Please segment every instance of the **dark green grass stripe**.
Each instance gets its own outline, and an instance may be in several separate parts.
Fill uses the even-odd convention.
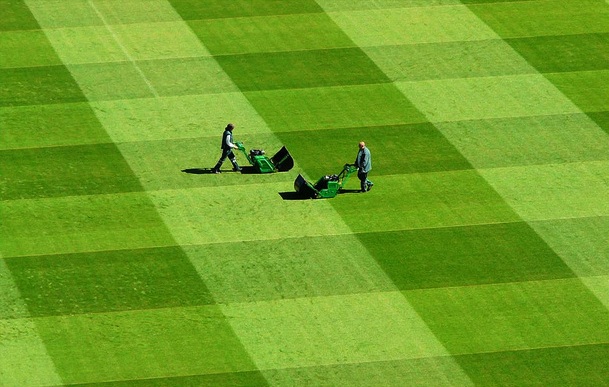
[[[40,28],[36,20],[23,0],[4,0],[0,2],[0,31],[31,30]]]
[[[609,111],[604,111],[606,112],[590,112],[586,114],[605,131],[609,134]]]
[[[503,39],[540,72],[544,73],[609,69],[609,33],[586,34],[517,38]]]
[[[357,234],[359,238],[400,290],[412,289],[463,286],[509,282],[518,282],[576,277],[574,273],[538,235],[525,222],[400,231]]]
[[[357,143],[364,138],[371,148],[379,151],[374,159],[374,171],[381,175],[436,172],[455,170],[472,169],[471,165],[445,137],[430,123],[417,124],[351,128],[342,128],[323,130],[281,132],[275,133],[299,161],[299,166],[308,172],[312,176],[321,176],[329,173],[347,163],[353,163],[357,151]],[[308,141],[301,141],[304,137]]]
[[[314,0],[292,0],[288,1],[278,0],[233,0],[229,1],[221,0],[208,0],[204,1],[194,0],[171,0],[170,2],[184,20],[196,20],[243,17],[279,15],[314,13],[324,12]]]
[[[147,379],[128,380],[97,383],[71,384],[71,386],[94,387],[171,387],[181,387],[256,387],[269,386],[265,379],[259,371],[252,371],[250,372],[240,372],[200,375]]]
[[[181,248],[177,247],[165,247],[163,248],[108,251],[87,253],[11,258],[5,259],[22,296],[26,301],[32,316],[71,315],[75,314],[204,305],[215,303],[212,297]]]
[[[588,345],[548,348],[454,356],[454,358],[467,373],[475,384],[479,386],[563,386],[594,387],[609,386],[609,344],[604,343],[596,345]]]
[[[114,143],[102,144],[38,148],[11,150],[0,151],[0,164],[1,172],[0,199],[4,200],[100,194],[143,191],[141,186]]]
[[[83,102],[87,100],[79,87],[66,67],[62,66],[46,66],[44,67],[16,68],[0,69],[0,106],[12,106],[46,104],[52,104],[72,102]]]
[[[345,48],[341,49],[314,50],[218,56],[215,58],[224,70],[233,80],[242,91],[249,91],[351,85],[386,83],[390,82],[389,78],[381,72],[371,59],[359,48]]]

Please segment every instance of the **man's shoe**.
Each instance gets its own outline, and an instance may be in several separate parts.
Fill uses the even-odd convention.
[[[233,170],[235,172],[241,172],[242,170],[242,168],[240,167],[234,167]]]
[[[213,168],[211,169],[211,173],[215,174],[219,174],[222,172],[219,169]]]

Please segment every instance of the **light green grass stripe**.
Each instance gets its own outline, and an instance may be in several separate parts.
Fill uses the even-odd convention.
[[[226,305],[222,307],[246,347],[256,360],[260,369],[284,368],[416,358],[446,355],[446,351],[408,303],[400,292],[368,293],[354,295],[296,299]]]
[[[23,387],[53,385],[61,385],[62,381],[44,344],[36,328],[34,321],[28,318],[29,313],[2,255],[0,255],[0,379],[0,386],[18,386]]]
[[[609,177],[607,173],[609,169],[609,162],[605,161],[590,162],[490,169],[478,170],[485,179],[524,220],[529,221],[600,216],[609,216]]]
[[[439,7],[435,6],[368,10],[360,11],[346,11],[336,12],[326,11],[339,27],[360,47],[458,41],[496,39],[496,34],[463,5]]]

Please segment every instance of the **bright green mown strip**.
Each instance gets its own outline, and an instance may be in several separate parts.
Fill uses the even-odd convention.
[[[591,217],[534,222],[530,224],[536,231],[550,246],[571,268],[578,276],[583,277],[609,275],[609,266],[607,262],[609,255],[609,217]]]
[[[65,383],[77,383],[146,378],[152,378],[254,370],[255,368],[243,350],[242,346],[226,323],[226,319],[217,306],[161,309],[42,318],[36,320],[36,325]]]
[[[244,135],[268,133],[268,127],[241,93],[223,93],[217,94],[163,98],[110,101],[99,101],[91,103],[97,117],[115,143],[157,140],[192,139],[203,137],[213,138],[215,142],[212,149],[201,149],[200,152],[215,152],[214,158],[218,158],[222,131],[229,119],[236,124],[234,135],[237,140]],[[251,144],[253,148],[261,145]],[[181,156],[186,157],[186,153]]]
[[[99,63],[105,62],[124,61],[129,60],[119,45],[114,39],[111,31],[102,26],[89,26],[85,27],[72,27],[52,29],[45,30],[45,34],[53,47],[61,46],[66,48],[57,52],[64,64]]]
[[[363,49],[381,70],[394,82],[430,79],[481,77],[487,76],[521,74],[531,73],[532,69],[525,60],[507,48],[505,41],[498,39],[490,39],[488,40],[433,43],[367,47]]]
[[[360,234],[359,238],[375,257],[383,269],[400,289],[410,289],[463,286],[492,283],[525,281],[575,277],[574,273],[527,224],[523,222],[491,225],[455,227],[408,231]]]
[[[425,290],[404,291],[405,296],[440,340],[453,355],[462,354],[548,347],[606,343],[609,339],[609,332],[606,328],[609,323],[609,312],[605,307],[578,279],[559,280]]]
[[[187,253],[216,300],[220,303],[239,303],[294,298],[377,292],[395,290],[395,286],[387,276],[353,235],[342,235],[338,236],[300,237],[277,239],[268,241],[234,242],[184,247]]]
[[[221,307],[224,313],[232,319],[232,325],[245,347],[262,370],[277,368],[296,367],[346,363],[404,359],[448,355],[443,348],[399,292],[369,293],[347,296],[308,298],[239,304],[228,304]]]
[[[284,182],[271,182],[273,183],[241,185],[232,187],[209,187],[186,190],[174,190],[151,192],[149,193],[165,222],[180,245],[193,245],[224,242],[231,242],[274,239],[291,237],[347,234],[352,231],[339,219],[332,220],[327,212],[328,208],[323,201],[301,200],[283,200],[280,192],[293,192],[293,186]],[[239,178],[240,174],[225,173],[221,178],[234,179]]]
[[[2,354],[0,358],[0,383],[4,386],[28,386],[61,385],[63,381],[58,374],[41,338],[38,333],[36,323],[31,319],[19,318],[17,319],[0,319],[0,350]]]
[[[85,96],[90,101],[141,98],[150,98],[154,96],[155,92],[147,81],[140,76],[140,73],[132,62],[107,62],[109,63],[89,64],[69,65],[69,71],[77,82]]]
[[[490,168],[506,166],[529,165],[586,161],[607,160],[609,156],[609,141],[598,141],[605,135],[585,113],[552,115],[463,121],[437,123],[436,125],[451,143],[477,168]]]
[[[426,116],[432,122],[511,117],[578,113],[581,111],[541,75],[531,74],[529,75],[501,76],[492,77],[396,83],[399,88]]]
[[[485,180],[499,192],[501,192],[506,202],[525,220],[544,220],[576,217],[605,216],[609,215],[609,203],[607,199],[609,192],[609,182],[607,178],[607,170],[609,162],[605,161],[565,164],[489,169],[480,171]]]
[[[26,257],[7,259],[7,265],[12,273],[15,281],[21,290],[21,295],[26,299],[32,316],[66,315],[140,309],[148,309],[213,304],[213,299],[181,249],[174,247],[166,248],[111,251],[92,253]]]
[[[144,23],[120,25],[109,27],[117,41],[121,42],[121,46],[127,56],[134,60],[145,60],[209,56],[208,50],[199,44],[197,38],[190,30],[189,26],[180,19],[173,22],[155,23],[148,22]],[[110,3],[112,6],[112,11],[117,13],[116,4]],[[133,4],[137,5],[137,1]]]
[[[353,11],[331,12],[330,15],[337,25],[360,47],[372,47],[386,45],[394,45],[441,42],[479,40],[497,39],[496,34],[487,26],[472,14],[465,6],[405,8],[360,11]]]
[[[377,0],[373,1],[365,0],[317,0],[317,3],[321,5],[326,12],[364,10],[387,9],[417,7],[427,7],[435,5],[458,5],[460,4],[459,0],[409,0],[407,3],[402,0]]]
[[[198,95],[210,93],[215,93],[214,99],[218,101],[224,98],[223,96],[218,96],[217,93],[229,93],[237,90],[236,86],[226,77],[218,75],[222,70],[215,60],[205,57],[195,58],[173,59],[136,62],[138,66],[146,78],[155,88],[159,95],[164,96]],[[195,115],[198,110],[209,115],[208,106],[200,106],[191,109],[190,114]],[[233,119],[238,117],[233,116],[228,116]]]

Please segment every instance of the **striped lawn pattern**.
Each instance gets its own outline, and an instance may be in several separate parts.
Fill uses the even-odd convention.
[[[609,386],[609,2],[602,0],[464,0],[298,0],[285,2],[266,0],[13,0],[0,3],[0,386],[98,385],[111,386]],[[228,121],[236,123],[235,136],[249,147],[261,147],[272,153],[285,144],[297,162],[291,172],[263,175],[227,173],[213,175],[182,172],[211,167],[217,159],[220,133]],[[346,193],[330,200],[287,200],[297,172],[313,180],[353,161],[360,139],[372,150],[374,190],[366,194]],[[355,177],[346,188],[357,189]]]

